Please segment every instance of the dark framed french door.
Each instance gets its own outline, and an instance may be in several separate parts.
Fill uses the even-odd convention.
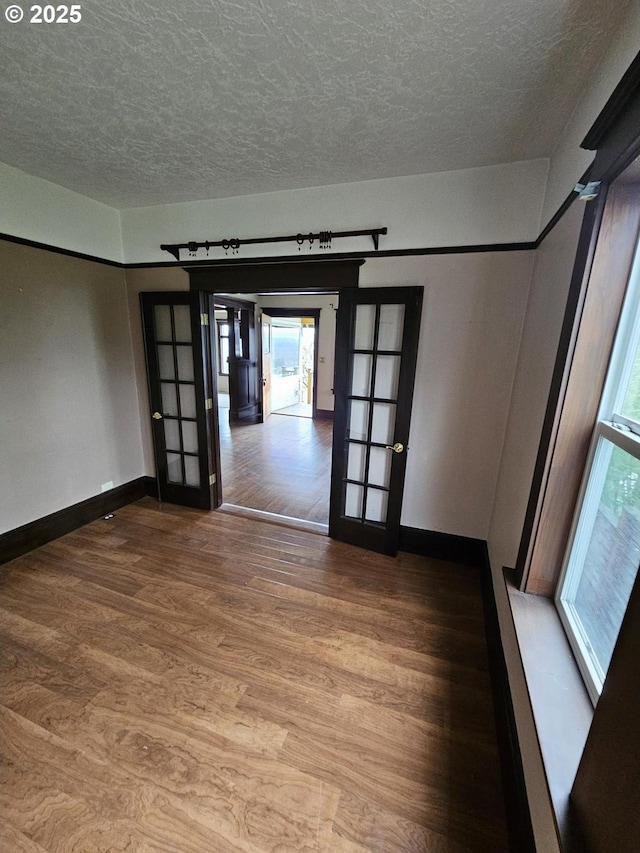
[[[405,475],[423,292],[422,286],[344,290],[340,295],[336,333],[335,405],[329,531],[331,537],[372,550],[389,554],[397,553]]]
[[[212,367],[215,348],[215,331],[208,318],[213,315],[208,294],[199,292],[149,292],[140,294],[147,367],[150,407],[159,500],[211,510],[220,503],[217,486],[219,462],[211,437],[216,429],[217,408],[214,404],[216,374]]]

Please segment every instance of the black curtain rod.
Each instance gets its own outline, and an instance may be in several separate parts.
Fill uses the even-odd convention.
[[[387,235],[387,227],[381,228],[333,232],[329,231],[311,232],[307,234],[298,233],[294,235],[258,238],[251,238],[241,239],[237,238],[223,239],[218,241],[190,242],[178,244],[161,244],[160,249],[172,254],[180,262],[180,250],[185,249],[194,255],[200,247],[208,250],[215,247],[221,247],[226,250],[231,249],[235,252],[243,245],[290,242],[295,241],[301,246],[308,240],[310,248],[317,239],[321,248],[330,248],[332,239],[339,238],[362,236],[371,236],[376,252],[379,245],[379,235]]]

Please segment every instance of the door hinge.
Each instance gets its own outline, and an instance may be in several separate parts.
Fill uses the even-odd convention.
[[[201,322],[201,326],[209,326],[209,317],[208,313],[201,313],[200,318]]]
[[[205,401],[205,409],[210,411],[213,407],[213,399],[211,398],[206,398]]]
[[[209,484],[211,485],[215,485],[217,480],[216,479],[216,474],[214,473],[210,475],[209,480]]]

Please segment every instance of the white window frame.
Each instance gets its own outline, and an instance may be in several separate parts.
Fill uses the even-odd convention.
[[[617,446],[640,461],[640,423],[619,413],[629,381],[640,336],[640,243],[637,248],[611,356],[609,367],[579,494],[568,543],[555,597],[556,606],[593,704],[597,703],[606,676],[592,651],[589,639],[572,604],[581,576],[581,572],[599,504],[604,480],[613,448]]]

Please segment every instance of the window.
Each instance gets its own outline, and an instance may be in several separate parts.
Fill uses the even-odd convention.
[[[567,554],[556,597],[556,603],[594,705],[600,694],[640,561],[640,248],[636,248],[636,255],[616,338]]]
[[[218,373],[221,375],[229,375],[229,366],[228,362],[229,356],[229,325],[227,321],[217,320],[217,327],[218,349]]]

